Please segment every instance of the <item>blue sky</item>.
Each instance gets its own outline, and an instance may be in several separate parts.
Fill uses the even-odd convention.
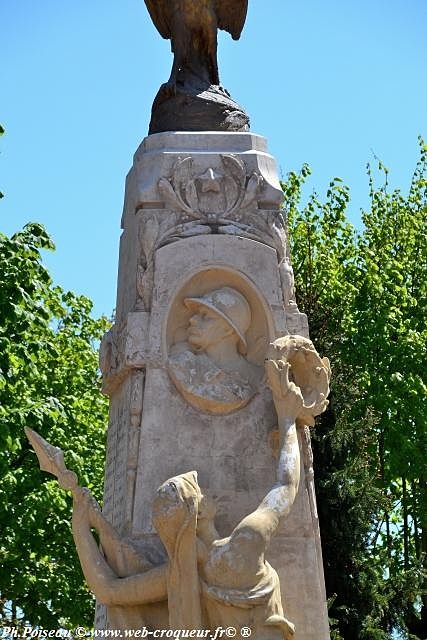
[[[0,120],[8,133],[0,141],[0,187],[6,197],[0,202],[0,230],[11,234],[31,219],[44,223],[57,245],[57,252],[44,258],[56,282],[95,300],[95,313],[110,315],[115,303],[118,245],[125,176],[131,164],[133,154],[147,131],[152,100],[160,84],[168,78],[172,59],[168,42],[159,37],[141,0],[0,0],[1,35]],[[407,190],[417,157],[417,134],[427,135],[427,2],[423,0],[297,0],[249,0],[249,11],[243,36],[237,44],[225,33],[220,34],[219,57],[221,82],[248,111],[254,132],[264,135],[283,175],[307,161],[314,171],[307,190],[323,194],[331,177],[339,175],[352,189],[351,220],[359,225],[360,209],[368,205],[365,163],[378,155],[389,168],[391,185]]]

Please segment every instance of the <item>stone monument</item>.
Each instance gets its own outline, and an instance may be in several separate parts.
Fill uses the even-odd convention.
[[[233,627],[238,637],[251,635],[258,640],[327,640],[329,636],[309,428],[327,405],[330,373],[329,360],[320,358],[309,339],[307,320],[296,305],[280,185],[275,164],[263,138],[248,131],[248,118],[219,84],[216,56],[216,28],[226,28],[237,40],[246,18],[247,0],[145,0],[151,16],[161,34],[171,39],[174,58],[171,78],[155,98],[149,136],[141,143],[126,181],[115,324],[101,342],[100,357],[104,392],[111,398],[103,511],[64,466],[60,451],[28,430],[42,467],[58,476],[61,486],[74,492],[73,533],[86,580],[98,599],[97,628],[127,629],[212,630]],[[100,548],[91,533],[91,526],[99,532]]]

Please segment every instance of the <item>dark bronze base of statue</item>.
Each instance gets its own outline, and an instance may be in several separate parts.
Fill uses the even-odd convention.
[[[153,103],[149,130],[149,134],[171,131],[221,131],[242,132],[249,131],[249,117],[239,105],[234,101],[223,87],[210,84],[193,76],[190,82],[188,77],[184,82],[179,80],[174,84],[170,82],[161,86]]]

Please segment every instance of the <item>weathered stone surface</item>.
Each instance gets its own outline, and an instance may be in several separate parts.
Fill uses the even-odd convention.
[[[274,161],[269,155],[263,138],[249,133],[161,133],[148,137],[139,148],[127,179],[120,258],[116,323],[103,347],[104,390],[111,396],[111,418],[106,477],[106,515],[139,552],[157,566],[167,558],[151,514],[158,487],[167,480],[196,468],[202,493],[217,502],[215,522],[219,537],[227,537],[246,515],[253,512],[274,485],[280,450],[277,413],[262,369],[269,343],[279,338],[278,353],[289,356],[289,333],[308,337],[307,319],[296,306],[292,269],[287,251],[286,224],[279,206],[283,198]],[[295,640],[325,640],[329,639],[309,434],[302,424],[297,429],[302,466],[299,475],[299,489],[289,515],[283,520],[266,556],[280,577],[284,616],[296,624]],[[250,381],[250,391],[235,405],[211,397],[203,387],[210,375],[228,383],[240,369]],[[213,353],[209,346],[196,344],[199,310],[209,308],[215,325],[214,335],[223,330],[225,339],[231,339],[227,357]],[[216,292],[233,291],[247,302],[250,318],[249,327],[215,303]],[[314,373],[299,379],[307,405],[311,404]],[[316,401],[319,408],[327,391],[324,378]],[[297,337],[302,354],[311,346]],[[147,614],[151,618],[164,615],[155,608]],[[329,370],[326,361],[315,365]],[[309,423],[311,418],[304,413],[302,422]],[[298,364],[291,358],[298,379]]]
[[[328,640],[328,631],[309,427],[326,406],[330,373],[329,360],[320,358],[307,336],[289,334],[296,325],[306,334],[306,320],[295,305],[292,270],[287,252],[286,226],[278,206],[280,199],[271,173],[269,184],[264,179],[273,165],[265,151],[242,148],[255,138],[245,136],[234,139],[240,152],[223,147],[226,141],[207,135],[217,150],[176,154],[158,163],[166,169],[146,190],[139,188],[142,176],[137,166],[129,176],[124,219],[116,322],[102,341],[100,359],[105,391],[111,398],[103,513],[87,490],[78,486],[76,475],[65,468],[62,452],[28,430],[43,469],[57,476],[61,486],[74,494],[73,533],[86,580],[99,601],[96,625],[113,629],[193,629],[249,626],[256,640]],[[272,207],[276,198],[276,209],[265,209],[266,193]],[[98,546],[91,529],[96,529],[102,548]],[[188,142],[197,147],[201,142],[189,136]]]
[[[107,395],[111,395],[113,391],[129,374],[131,370],[143,368],[146,364],[149,350],[148,337],[150,314],[142,311],[128,313],[126,321],[120,325],[116,324],[105,334],[101,342],[99,358],[100,368],[103,375],[103,392]]]
[[[159,188],[159,180],[172,178],[178,161],[190,157],[193,167],[188,179],[201,174],[212,168],[220,173],[224,173],[222,155],[234,156],[244,164],[247,175],[258,174],[262,180],[261,188],[256,201],[256,208],[262,210],[271,210],[278,209],[283,199],[283,193],[280,187],[275,160],[268,152],[265,138],[252,133],[231,133],[207,132],[201,135],[196,132],[177,132],[173,133],[161,133],[146,137],[135,153],[133,166],[127,178],[122,226],[127,229],[131,221],[124,218],[132,217],[138,209],[163,209],[168,207],[164,194]],[[228,171],[228,178],[232,176]]]

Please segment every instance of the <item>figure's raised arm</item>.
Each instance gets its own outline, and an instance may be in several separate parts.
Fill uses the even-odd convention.
[[[289,514],[298,492],[300,473],[300,453],[297,432],[297,424],[314,425],[314,416],[318,415],[326,408],[330,374],[329,361],[325,358],[321,359],[309,340],[300,336],[287,336],[272,342],[265,363],[267,381],[271,390],[277,414],[280,442],[279,458],[275,483],[255,511],[243,519],[233,532],[230,541],[236,540],[241,544],[246,540],[252,545],[256,544],[259,551],[267,546],[271,537],[275,533],[281,519]]]
[[[289,377],[291,366],[289,362],[268,358],[265,364],[268,383],[271,389],[278,419],[279,437],[279,457],[276,475],[276,482],[265,497],[258,508],[266,511],[270,511],[274,522],[279,519],[288,515],[298,491],[300,472],[300,454],[296,426],[296,422],[303,409],[304,401],[301,390]]]
[[[280,366],[269,358],[266,362],[266,368],[268,383],[272,390],[278,417],[280,440],[280,450],[275,483],[256,510],[244,518],[234,530],[230,538],[231,545],[235,542],[239,545],[249,545],[259,553],[264,551],[279,524],[281,518],[287,516],[294,502],[298,489],[300,473],[300,455],[296,427],[296,419],[302,409],[303,403],[301,392],[295,384],[289,381],[289,365]]]

